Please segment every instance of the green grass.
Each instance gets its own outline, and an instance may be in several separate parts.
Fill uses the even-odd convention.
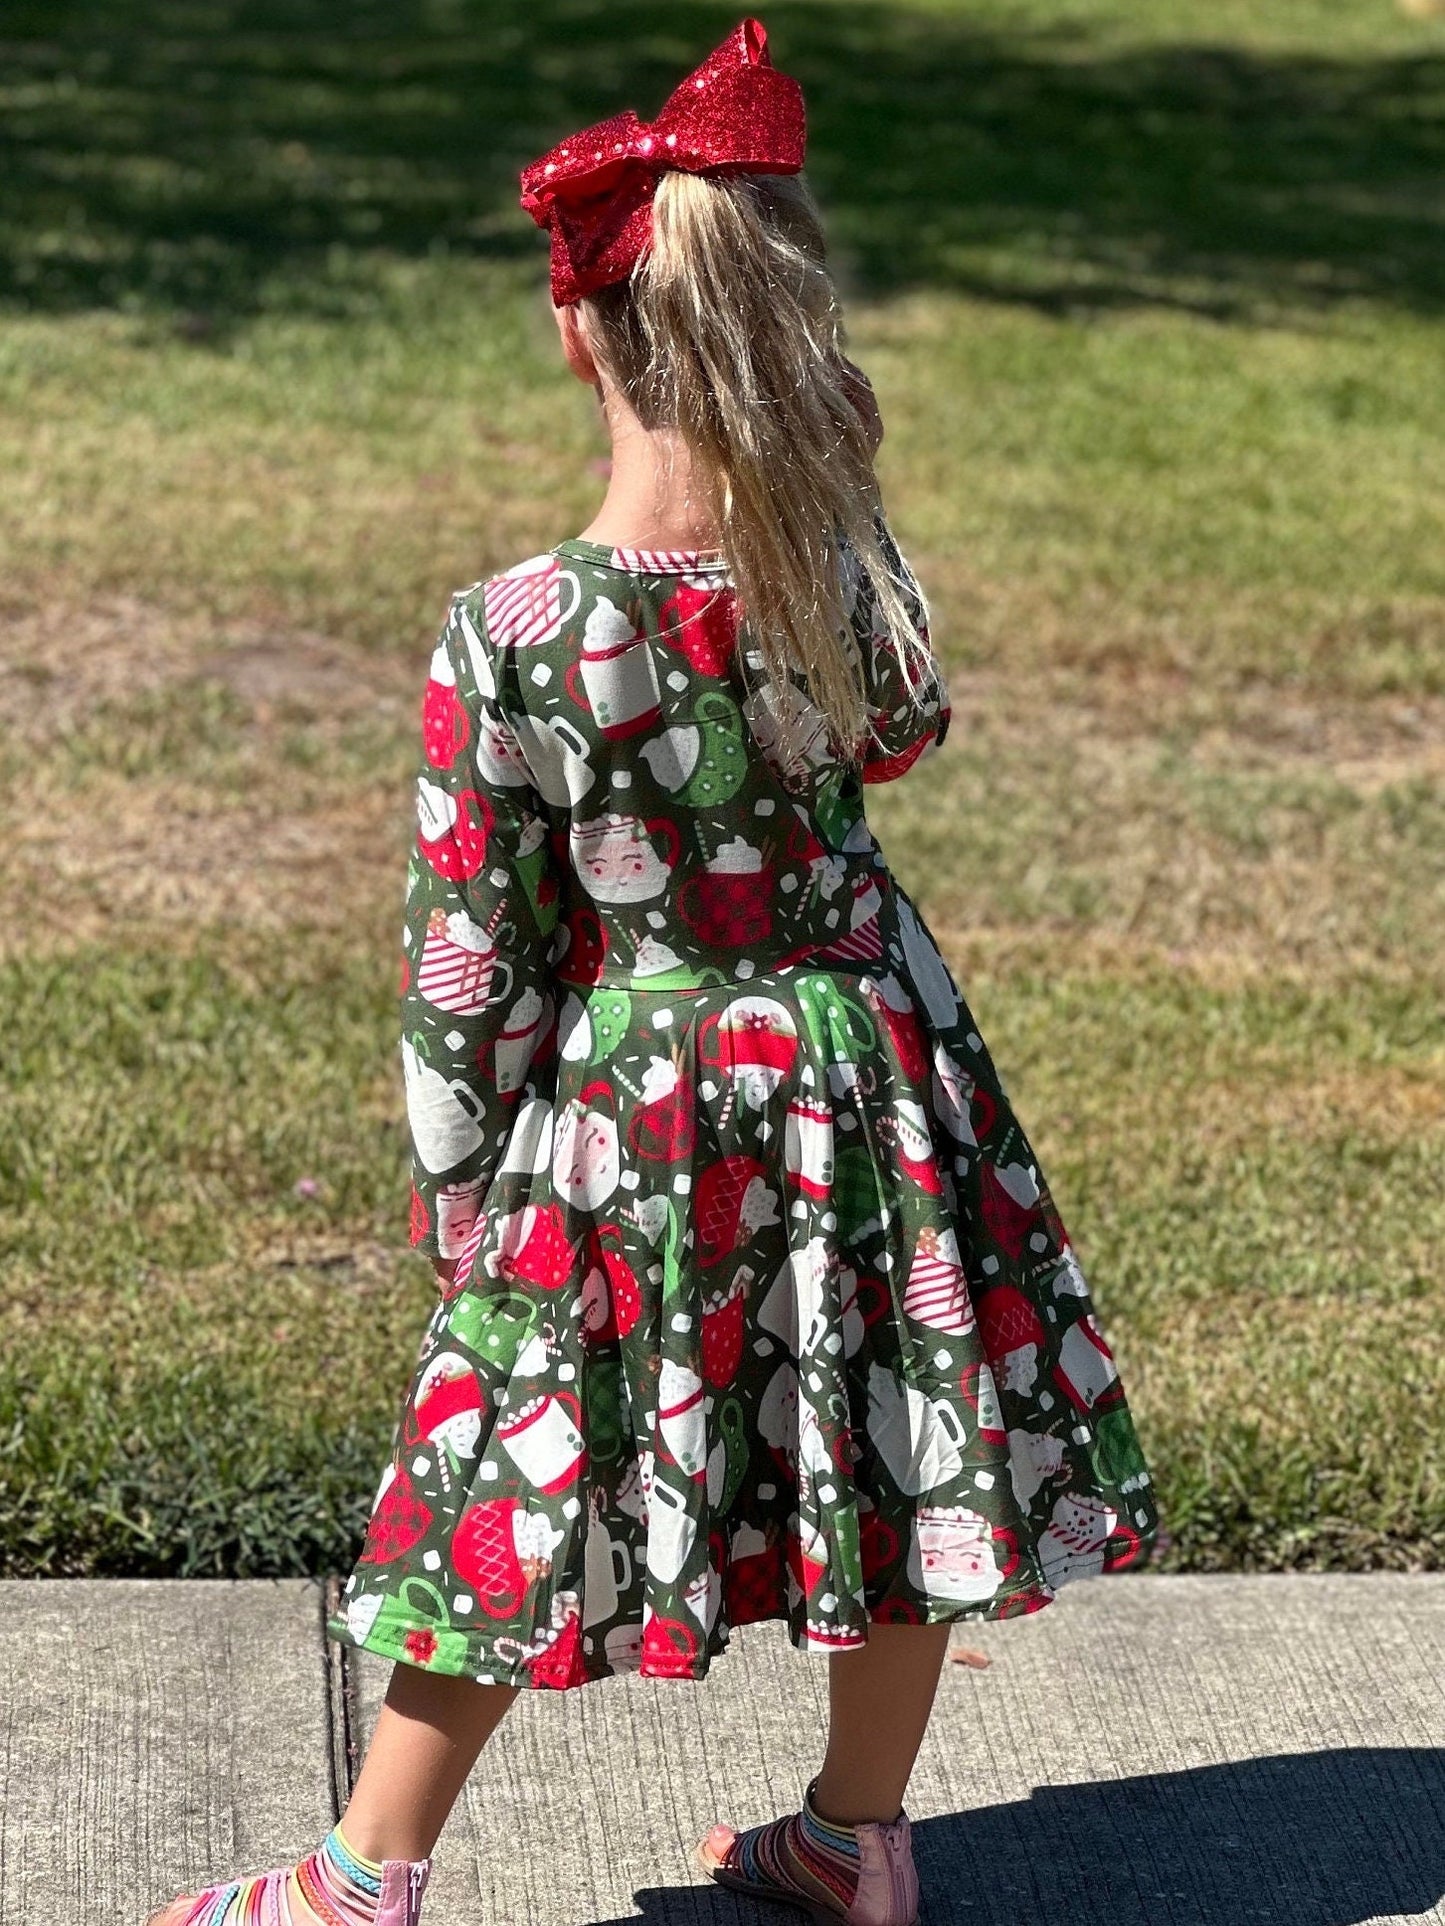
[[[982,0],[976,6],[782,0],[766,14],[778,58],[809,90],[811,167],[888,427],[881,468],[896,527],[926,582],[955,700],[954,732],[929,777],[870,792],[870,814],[900,877],[934,923],[1048,1172],[1120,1356],[1181,1568],[1440,1565],[1445,1542],[1441,1455],[1445,1106],[1445,391],[1439,379],[1445,287],[1445,31],[1379,3]],[[562,372],[544,296],[544,245],[514,203],[516,169],[565,128],[631,101],[644,113],[736,17],[717,5],[291,5],[162,0],[21,5],[0,27],[0,970],[6,1020],[0,1075],[0,1570],[262,1572],[343,1567],[355,1545],[434,1287],[405,1244],[404,1135],[393,999],[417,700],[448,591],[584,525],[602,488],[593,404]]]

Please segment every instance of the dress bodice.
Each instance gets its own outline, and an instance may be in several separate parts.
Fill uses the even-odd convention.
[[[860,583],[853,587],[853,639],[864,651],[874,738],[860,768],[849,769],[831,750],[824,718],[805,696],[801,675],[785,688],[761,675],[762,659],[741,629],[726,565],[696,553],[623,550],[573,538],[460,596],[453,613],[482,702],[477,752],[490,781],[530,789],[546,825],[546,847],[558,911],[550,963],[562,982],[659,989],[738,978],[837,941],[875,909],[883,859],[866,823],[862,784],[898,775],[943,738],[950,714],[942,677],[914,692],[872,626],[872,599]]]
[[[950,719],[947,685],[934,657],[922,677],[908,671],[889,641],[866,577],[848,570],[849,637],[861,654],[872,733],[859,766],[836,757],[822,713],[807,699],[800,673],[782,687],[761,671],[724,564],[699,553],[623,550],[575,538],[457,594],[432,658],[424,703],[424,761],[417,780],[418,834],[408,874],[402,996],[404,1069],[415,1153],[414,1240],[435,1248],[439,1194],[486,1183],[519,1098],[539,1084],[563,999],[603,984],[634,995],[736,983],[820,951],[868,953],[890,875],[864,815],[863,784],[896,778],[943,741]],[[881,521],[889,564],[906,585],[912,582]],[[915,623],[926,639],[924,604],[910,589]]]

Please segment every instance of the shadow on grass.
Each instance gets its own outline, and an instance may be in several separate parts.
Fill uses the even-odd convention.
[[[515,202],[517,169],[563,131],[629,104],[651,115],[680,74],[731,27],[742,9],[705,0],[529,0],[350,0],[10,0],[0,32],[0,303],[54,312],[118,305],[177,313],[200,339],[265,306],[336,314],[376,301],[376,257],[423,258],[435,252],[534,261],[541,281],[544,246]],[[765,10],[779,62],[802,78],[810,101],[810,171],[855,284],[870,294],[927,286],[1056,309],[1159,303],[1233,319],[1282,302],[1298,309],[1363,295],[1430,312],[1445,304],[1445,55],[1350,59],[1172,45],[1117,51],[1080,36],[995,32],[978,22],[860,0],[773,0]]]
[[[1445,1888],[1445,1751],[1362,1747],[1258,1758],[1128,1779],[1039,1789],[1029,1800],[916,1823],[913,1834],[923,1893],[920,1926],[1156,1926],[1258,1926],[1258,1921],[1289,1921],[1292,1926],[1337,1926],[1432,1912]],[[707,1886],[637,1892],[637,1912],[595,1926],[771,1926],[777,1911]]]

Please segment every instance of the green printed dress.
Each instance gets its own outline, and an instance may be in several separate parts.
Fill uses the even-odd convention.
[[[701,1678],[737,1624],[777,1617],[801,1650],[826,1653],[865,1642],[870,1621],[913,1623],[1031,1613],[1068,1581],[1142,1563],[1157,1532],[1154,1499],[1116,1366],[1047,1182],[956,982],[868,829],[862,784],[896,779],[938,751],[951,716],[942,670],[908,670],[886,640],[867,578],[848,565],[851,635],[868,678],[874,738],[860,773],[840,764],[802,684],[764,678],[721,562],[700,553],[625,551],[574,538],[457,596],[430,665],[405,920],[401,1051],[412,1146],[411,1244],[457,1263],[426,1328],[359,1557],[328,1629],[336,1639],[437,1671],[523,1686],[565,1688],[619,1672]]]

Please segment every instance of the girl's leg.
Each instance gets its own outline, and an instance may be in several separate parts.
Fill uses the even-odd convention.
[[[894,1822],[903,1804],[906,1787],[927,1726],[949,1640],[947,1623],[925,1626],[870,1624],[867,1644],[857,1650],[833,1653],[829,1660],[830,1722],[825,1760],[815,1785],[815,1804],[821,1816],[845,1825]]]
[[[429,1855],[480,1751],[517,1696],[517,1689],[432,1674],[398,1662],[341,1826],[349,1842],[368,1859],[422,1859]],[[896,1820],[928,1721],[949,1639],[949,1625],[915,1626],[873,1624],[866,1647],[830,1657],[830,1719],[827,1749],[814,1796],[821,1816],[845,1825]]]
[[[928,1723],[949,1638],[948,1625],[912,1626],[873,1623],[865,1647],[830,1656],[830,1723],[824,1766],[805,1793],[801,1811],[740,1833],[721,1821],[699,1842],[698,1861],[725,1884],[802,1903],[820,1919],[849,1917],[872,1926],[912,1926],[918,1898],[909,1827],[902,1817],[904,1793]]]
[[[450,1811],[481,1749],[517,1696],[517,1688],[434,1674],[400,1661],[394,1666],[377,1724],[340,1826],[354,1850],[369,1859],[424,1859],[430,1855]]]
[[[384,1861],[426,1861],[474,1761],[516,1696],[516,1689],[432,1674],[400,1661],[394,1667],[370,1746],[342,1821],[324,1843],[297,1866],[244,1877],[212,1888],[211,1907],[224,1902],[224,1922],[271,1917],[284,1889],[285,1916],[310,1923],[330,1919],[342,1926],[374,1926],[381,1898]],[[179,1926],[192,1915],[198,1895],[182,1895],[151,1918],[147,1926]],[[207,1921],[222,1917],[207,1909]]]

